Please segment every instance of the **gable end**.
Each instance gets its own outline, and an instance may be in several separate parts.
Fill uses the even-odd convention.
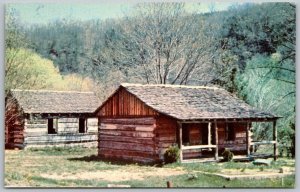
[[[137,97],[129,92],[124,88],[120,87],[100,108],[97,112],[97,116],[108,117],[126,117],[133,116],[131,117],[142,116],[157,116],[159,113],[154,110],[148,106]]]

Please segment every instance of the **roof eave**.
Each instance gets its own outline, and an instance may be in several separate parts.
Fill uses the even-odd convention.
[[[240,118],[216,118],[210,117],[208,118],[194,118],[190,119],[182,118],[184,119],[179,118],[175,118],[179,121],[182,122],[192,122],[190,121],[197,122],[211,122],[216,121],[233,122],[244,122],[248,121],[253,122],[265,122],[277,120],[278,119],[283,117],[258,117]]]

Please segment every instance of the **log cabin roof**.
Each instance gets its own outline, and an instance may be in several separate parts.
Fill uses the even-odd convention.
[[[30,114],[33,113],[38,113],[42,114],[47,113],[65,113],[63,114],[93,113],[100,104],[100,101],[93,92],[86,92],[64,91],[37,90],[22,90],[12,89],[11,92],[12,97],[15,98],[18,103],[22,109],[24,113]]]
[[[126,84],[119,86],[124,88],[129,92],[134,95],[147,105],[160,113],[173,117],[179,120],[215,119],[255,119],[271,119],[278,118],[273,114],[257,109],[249,105],[234,95],[221,88],[214,87],[196,86],[168,85],[153,85],[149,84],[145,85],[139,84]]]

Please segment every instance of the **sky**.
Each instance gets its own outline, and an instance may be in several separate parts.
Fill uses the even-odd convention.
[[[125,14],[129,13],[133,10],[134,2],[128,3],[118,3],[90,3],[88,4],[78,3],[20,3],[8,4],[6,8],[14,8],[18,15],[21,22],[25,24],[45,24],[52,21],[64,19],[79,20],[103,19],[112,18],[117,18],[121,17]],[[234,3],[223,2],[225,3],[201,3],[198,5],[191,3],[187,3],[186,7],[188,11],[196,11],[199,13],[210,12],[212,8],[216,11],[226,10],[230,6]]]

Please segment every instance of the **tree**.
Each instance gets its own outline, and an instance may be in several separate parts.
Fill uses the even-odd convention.
[[[106,46],[95,60],[95,64],[104,69],[106,65],[114,66],[123,70],[126,75],[140,79],[140,82],[166,84],[199,84],[206,80],[210,73],[212,67],[210,62],[212,56],[211,48],[215,37],[208,32],[216,26],[205,22],[203,15],[193,14],[187,14],[184,7],[185,3],[154,3],[152,4],[140,4],[136,6],[134,13],[118,23],[117,27],[109,30],[105,40]]]
[[[283,65],[285,66],[283,70],[282,67],[281,57],[276,53],[270,56],[257,55],[247,62],[247,64],[244,73],[239,74],[236,80],[239,90],[240,95],[249,103],[262,110],[270,112],[283,117],[278,120],[278,136],[280,145],[282,146],[291,152],[293,157],[295,153],[295,103],[295,69],[292,60],[286,60]],[[255,139],[259,140],[272,139],[272,125],[265,123],[261,123],[257,124],[254,124],[254,131]]]
[[[6,134],[9,134],[10,126],[13,130],[21,128],[20,124],[24,123],[20,117],[19,113],[21,109],[17,106],[17,101],[9,95],[11,89],[31,89],[54,88],[54,85],[59,84],[59,81],[61,81],[61,76],[57,68],[55,68],[52,62],[46,59],[42,58],[36,54],[26,49],[21,48],[17,49],[13,48],[7,48],[5,51],[5,73],[5,125],[6,143],[10,143],[7,139],[11,138]]]
[[[5,91],[7,92],[11,89],[34,89],[51,88],[55,84],[61,80],[61,77],[57,68],[55,68],[52,62],[46,59],[42,58],[36,54],[28,50],[24,49],[17,50],[13,49],[6,49],[5,56],[6,54],[5,63],[6,63],[5,70],[6,74],[5,75]]]
[[[23,31],[23,28],[21,27],[19,19],[18,14],[15,9],[7,7],[5,14],[5,48],[10,48],[14,49],[21,48],[25,48],[28,44],[28,40],[26,37],[26,36]]]
[[[92,91],[96,88],[95,87],[94,83],[92,79],[88,77],[84,77],[80,75],[73,73],[75,74],[69,74],[62,77],[63,78],[62,83],[56,86],[55,86],[58,90],[58,86],[63,86],[59,89],[74,91]]]
[[[295,41],[296,35],[295,27],[296,25],[295,20],[296,18],[295,5],[291,3],[264,3],[260,4],[248,4],[236,7],[228,11],[228,16],[224,19],[222,34],[223,38],[220,42],[222,49],[230,50],[232,54],[237,56],[239,61],[239,69],[243,70],[246,66],[246,62],[252,57],[257,54],[265,54],[270,55],[276,52],[280,52],[283,56],[282,59],[288,58],[295,59]]]
[[[281,145],[289,146],[293,155],[295,151],[295,67],[295,43],[296,36],[295,9],[295,5],[290,3],[264,3],[260,4],[248,4],[232,8],[223,19],[224,20],[219,43],[219,48],[215,51],[221,53],[215,58],[216,68],[220,75],[216,75],[213,82],[221,85],[231,92],[235,92],[250,104],[255,106],[263,110],[271,112],[283,117],[278,122],[278,137]],[[272,129],[270,124],[266,123],[254,124],[254,135],[256,140],[271,139],[272,135]]]
[[[35,25],[25,28],[25,33],[31,41],[30,48],[39,54],[46,58],[53,60],[54,64],[59,67],[61,73],[64,74],[78,73],[82,75],[89,75],[92,71],[92,67],[93,62],[92,58],[99,53],[103,43],[103,28],[104,24],[101,20],[81,21],[77,21],[64,19],[59,21],[52,22],[46,25]]]

